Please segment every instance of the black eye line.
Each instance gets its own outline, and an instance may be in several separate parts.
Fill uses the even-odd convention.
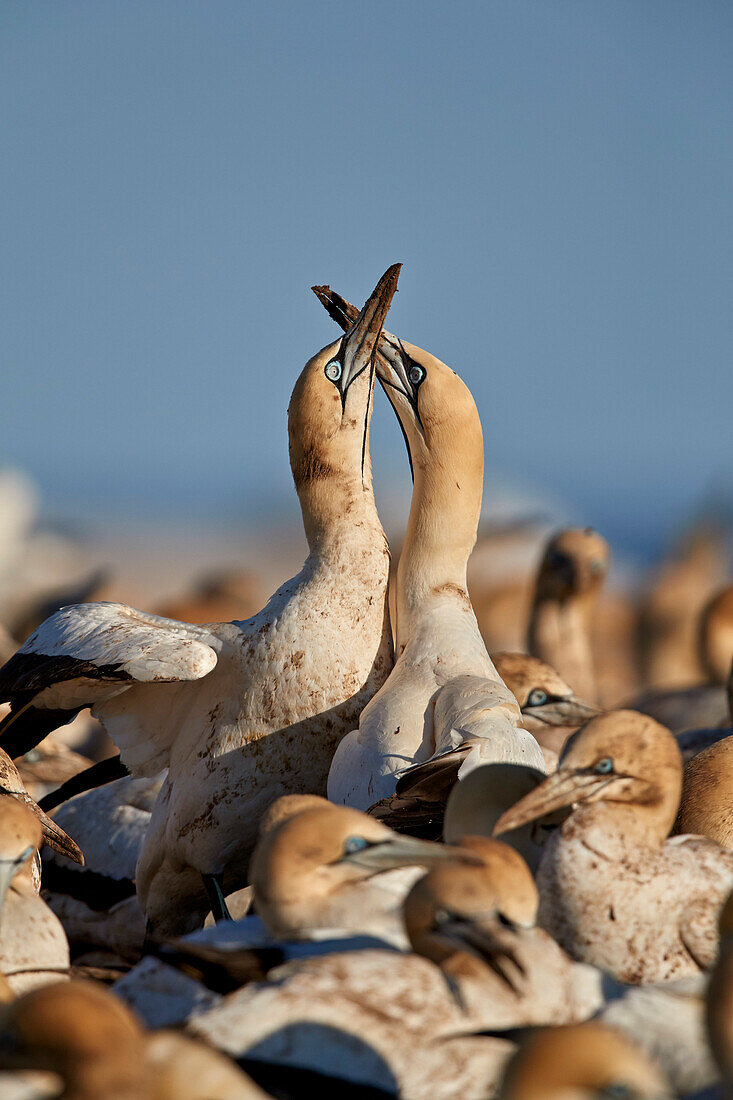
[[[424,426],[420,414],[418,400],[420,386],[426,377],[426,373],[423,369],[423,376],[417,384],[411,382],[409,378],[410,368],[407,367],[407,363],[411,364],[415,366],[419,366],[406,351],[400,338],[396,337],[403,358],[406,362],[406,377],[408,384],[412,390],[411,396],[409,398],[414,409],[416,418],[424,435]]]

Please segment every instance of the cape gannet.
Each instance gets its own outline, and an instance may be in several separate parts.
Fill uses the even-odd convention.
[[[553,669],[544,662],[521,653],[495,653],[491,658],[502,680],[515,697],[521,708],[523,725],[534,735],[542,750],[546,767],[543,771],[524,765],[505,765],[505,771],[498,764],[495,773],[499,790],[514,791],[514,786],[506,787],[509,777],[525,772],[539,778],[556,767],[557,755],[551,746],[553,741],[543,730],[560,730],[560,748],[569,735],[568,723],[574,728],[599,711],[575,696],[571,689]],[[442,757],[439,770],[431,770],[430,765],[408,768],[398,779],[394,795],[375,804],[368,812],[398,831],[436,840],[440,835],[447,803],[454,790],[457,768],[453,772],[444,766],[446,759]],[[465,827],[453,832],[454,836],[476,832],[488,836],[500,814],[530,788],[525,787],[507,800],[491,798],[490,805],[497,811],[488,826],[485,811],[481,815],[483,828]],[[482,791],[478,801],[483,812],[488,807],[487,792]],[[479,771],[492,765],[480,765]]]
[[[708,837],[724,847],[733,848],[733,737],[728,736],[695,755],[685,764],[680,806],[673,832],[680,834],[694,834]]]
[[[596,601],[607,574],[610,554],[606,541],[591,528],[569,528],[555,534],[548,542],[538,572],[528,631],[528,652],[549,663],[586,700],[595,701],[597,693],[591,638],[591,618]]]
[[[14,992],[19,993],[67,976],[69,966],[69,948],[62,926],[45,902],[38,895],[38,887],[33,875],[33,868],[42,840],[42,829],[37,817],[11,794],[0,794],[0,971]]]
[[[446,753],[465,757],[514,760],[542,766],[541,750],[532,736],[518,728],[521,716],[517,702],[498,676],[481,637],[466,586],[467,562],[476,539],[483,484],[483,439],[477,409],[468,388],[450,368],[426,352],[383,331],[377,358],[377,375],[399,419],[407,443],[414,482],[407,532],[396,575],[396,663],[387,683],[363,711],[358,728],[346,736],[336,752],[329,775],[328,790],[330,800],[364,810],[394,793],[398,774],[408,766]],[[331,316],[347,330],[356,309],[326,287],[313,288]]]
[[[309,800],[305,808],[294,809],[264,831],[252,858],[252,879],[256,909],[274,935],[300,939],[319,930],[353,930],[378,934],[402,942],[401,905],[405,895],[419,871],[384,882],[383,873],[406,867],[417,868],[456,857],[456,852],[449,847],[397,834],[371,817],[347,807],[335,806],[322,799],[319,806]]]
[[[594,718],[569,739],[556,771],[500,817],[494,831],[498,835],[562,809],[573,808],[567,820],[549,837],[536,874],[540,893],[540,922],[574,958],[593,964],[630,983],[657,981],[694,974],[711,966],[717,952],[717,911],[733,885],[733,853],[702,837],[677,837],[667,840],[679,806],[682,772],[679,750],[671,733],[650,718],[631,711],[616,711]]]
[[[591,967],[573,962],[546,932],[536,926],[539,897],[531,872],[522,857],[511,846],[482,837],[461,837],[456,845],[479,858],[476,865],[452,860],[435,866],[413,886],[404,903],[404,918],[412,949],[440,966],[465,1012],[496,1032],[529,1025],[585,1019],[602,1004],[601,975]]]
[[[121,1001],[98,985],[80,980],[33,991],[0,1009],[0,1070],[41,1070],[55,1073],[63,1083],[63,1096],[73,1100],[99,1100],[103,1097],[121,1100],[264,1100],[265,1094],[227,1057],[184,1035],[164,1031],[147,1035],[129,1009]]]
[[[671,1100],[672,1093],[659,1070],[633,1042],[612,1028],[593,1022],[540,1030],[529,1036],[509,1062],[499,1093],[499,1100],[600,1100],[605,1097],[633,1100]]]
[[[346,335],[310,359],[295,385],[289,409],[290,458],[310,552],[302,571],[276,592],[264,609],[249,620],[203,627],[166,620],[115,604],[89,604],[62,609],[38,629],[0,673],[0,697],[10,699],[13,711],[4,724],[3,739],[19,750],[78,709],[90,705],[120,749],[122,761],[135,776],[151,777],[168,767],[137,868],[136,887],[149,924],[158,934],[179,934],[200,925],[211,906],[224,917],[227,884],[241,885],[262,812],[281,793],[324,790],[331,756],[343,734],[354,727],[365,704],[385,680],[392,666],[392,643],[386,599],[389,552],[374,504],[368,444],[376,344],[397,283],[400,264],[389,267]]]

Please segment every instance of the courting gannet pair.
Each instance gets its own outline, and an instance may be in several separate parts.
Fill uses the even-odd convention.
[[[363,710],[358,727],[345,737],[335,753],[328,780],[329,799],[363,810],[394,793],[398,776],[406,767],[445,755],[471,757],[471,766],[488,758],[520,761],[543,768],[542,754],[534,738],[520,728],[521,715],[516,701],[499,677],[482,640],[467,591],[466,568],[476,538],[483,484],[483,440],[477,409],[468,388],[450,368],[426,352],[383,331],[378,346],[376,373],[401,423],[407,444],[414,481],[411,509],[396,578],[396,665],[387,683]],[[353,322],[355,308],[327,287],[316,287],[316,293],[334,319],[346,330]]]
[[[374,504],[368,444],[376,344],[397,283],[399,265],[390,267],[346,334],[310,359],[295,386],[289,409],[290,458],[310,552],[302,571],[276,592],[264,609],[249,620],[203,627],[163,619],[117,604],[90,604],[62,609],[44,623],[0,672],[0,695],[11,701],[12,713],[3,725],[3,742],[22,752],[49,729],[90,703],[121,752],[122,761],[135,776],[151,776],[168,768],[137,868],[136,889],[151,928],[159,934],[177,934],[198,926],[211,906],[225,916],[224,892],[242,883],[260,818],[273,799],[286,792],[323,792],[333,751],[343,734],[354,727],[365,704],[386,679],[394,659],[386,598],[389,552]]]
[[[573,808],[568,818],[547,842],[537,874],[540,897],[540,922],[575,959],[590,963],[629,983],[660,981],[696,974],[711,967],[717,951],[717,918],[720,907],[733,886],[733,853],[704,837],[686,836],[667,839],[678,809],[682,779],[681,757],[673,735],[651,719],[632,711],[617,711],[594,718],[569,739],[556,771],[501,816],[494,830],[497,835],[537,820],[550,813]]]

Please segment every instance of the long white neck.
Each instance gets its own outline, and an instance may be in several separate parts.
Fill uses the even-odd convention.
[[[436,601],[450,597],[472,615],[467,589],[466,575],[468,559],[475,543],[481,504],[482,480],[468,476],[463,479],[460,472],[452,469],[453,463],[436,462],[429,456],[424,463],[415,462],[413,494],[406,536],[397,572],[397,651],[401,652],[423,616],[428,613]]]

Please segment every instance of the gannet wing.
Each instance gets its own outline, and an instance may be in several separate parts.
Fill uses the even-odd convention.
[[[121,604],[107,602],[64,607],[47,619],[0,670],[0,701],[10,701],[11,712],[0,724],[0,744],[11,757],[26,753],[53,729],[68,722],[82,708],[102,703],[138,684],[162,684],[196,680],[208,674],[217,663],[216,639],[207,629],[145,613]]]

